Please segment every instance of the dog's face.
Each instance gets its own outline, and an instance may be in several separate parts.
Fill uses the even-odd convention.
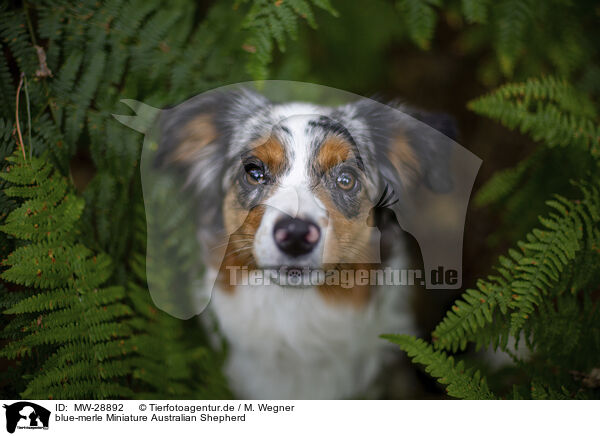
[[[350,132],[339,122],[329,117],[329,112],[321,108],[298,104],[268,108],[268,122],[261,121],[255,137],[242,138],[238,143],[239,148],[230,152],[232,164],[225,176],[225,199],[222,212],[226,234],[240,236],[239,241],[254,235],[250,252],[255,264],[261,268],[285,266],[321,268],[324,262],[347,263],[366,261],[370,258],[368,243],[372,227],[368,226],[369,211],[372,209],[377,180],[367,175],[359,146]]]
[[[227,246],[223,264],[263,268],[294,267],[323,268],[324,264],[367,264],[378,257],[379,245],[373,242],[378,210],[402,201],[404,192],[415,184],[426,183],[434,189],[443,190],[447,182],[444,150],[438,150],[421,137],[420,125],[410,117],[398,117],[398,111],[367,99],[348,105],[332,108],[300,103],[274,104],[253,92],[216,92],[192,99],[166,112],[161,121],[160,164],[183,170],[198,199],[200,233],[208,246]]]

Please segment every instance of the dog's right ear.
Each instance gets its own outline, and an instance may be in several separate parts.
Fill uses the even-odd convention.
[[[175,167],[180,170],[191,170],[201,176],[202,169],[213,174],[226,154],[228,145],[236,127],[240,125],[252,114],[269,103],[264,97],[244,89],[229,91],[211,91],[192,98],[172,108],[163,110],[159,119],[159,148],[154,161],[155,168]]]

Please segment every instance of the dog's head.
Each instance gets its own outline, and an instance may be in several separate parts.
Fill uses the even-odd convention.
[[[450,189],[447,160],[449,151],[429,139],[428,128],[413,117],[419,118],[446,134],[453,135],[453,125],[447,118],[412,112],[405,113],[368,99],[337,107],[326,107],[303,103],[276,104],[253,92],[240,90],[204,94],[163,112],[160,123],[160,144],[156,164],[182,172],[197,199],[200,235],[208,248],[227,246],[224,263],[265,268],[284,266],[322,268],[324,263],[345,264],[369,263],[378,256],[372,237],[382,211],[394,204],[402,204],[408,191],[422,183],[435,192]]]

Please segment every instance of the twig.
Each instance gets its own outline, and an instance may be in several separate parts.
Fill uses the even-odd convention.
[[[28,90],[28,82],[26,76],[24,78],[24,88],[26,100],[26,105],[28,120],[28,137],[30,149],[30,154],[29,152],[30,161],[32,158],[33,148],[32,133],[31,135],[32,127],[30,107],[30,100]]]
[[[19,116],[19,99],[21,88],[23,84],[25,75],[23,71],[20,76],[20,80],[18,86],[16,94],[16,126],[21,149],[23,154],[24,161],[26,161],[25,147],[23,141],[20,127]]]

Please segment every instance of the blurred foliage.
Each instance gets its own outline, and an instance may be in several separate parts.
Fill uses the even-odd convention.
[[[478,45],[484,40],[494,48],[497,65],[479,75],[484,83],[495,83],[498,77],[527,79],[508,83],[468,104],[470,109],[530,136],[539,145],[531,156],[494,176],[476,195],[479,206],[501,204],[508,225],[520,236],[531,227],[531,220],[541,211],[536,206],[541,195],[546,199],[549,185],[557,193],[569,193],[572,200],[557,194],[545,204],[552,209],[539,219],[542,226],[529,231],[506,256],[501,256],[495,274],[477,282],[476,288],[467,290],[432,332],[432,346],[410,336],[385,336],[405,350],[415,363],[424,364],[427,371],[447,387],[448,395],[460,398],[492,398],[477,361],[467,368],[461,360],[455,367],[453,358],[438,350],[455,352],[473,344],[478,349],[499,349],[511,355],[515,364],[511,370],[515,384],[496,385],[497,396],[522,399],[600,398],[600,381],[593,378],[600,363],[599,321],[600,261],[600,129],[598,125],[598,6],[584,2],[503,1],[494,3],[463,1],[460,10],[467,22],[480,23],[484,29],[475,39],[470,39],[476,30],[465,32],[465,37]],[[402,1],[406,15],[422,22],[420,30],[408,27],[411,38],[423,48],[428,48],[436,3],[413,2]],[[526,352],[516,352],[519,342]],[[499,375],[489,371],[492,378]]]
[[[247,0],[209,2],[133,0],[79,1],[45,0],[34,2],[4,2],[0,8],[0,99],[0,153],[3,175],[9,166],[28,173],[27,177],[0,179],[0,255],[2,259],[3,357],[8,358],[1,382],[6,397],[89,397],[173,397],[218,398],[229,395],[218,371],[222,356],[210,352],[195,323],[179,321],[153,309],[145,286],[143,205],[138,173],[142,136],[112,119],[124,97],[159,107],[173,105],[193,95],[228,83],[267,78],[313,82],[363,94],[407,91],[437,109],[460,110],[467,103],[442,87],[459,86],[470,101],[469,109],[532,138],[524,150],[511,146],[506,131],[484,140],[501,148],[492,155],[517,155],[478,192],[475,202],[499,217],[490,241],[496,246],[517,245],[499,260],[497,273],[465,293],[434,331],[432,345],[408,336],[393,339],[457,397],[574,398],[599,397],[588,375],[600,365],[598,337],[599,241],[598,99],[600,95],[600,68],[598,52],[600,7],[593,1],[537,0],[401,0],[397,1]],[[498,347],[511,353],[508,340],[522,338],[531,353],[527,360],[515,355],[515,366],[496,373],[475,360],[455,361],[449,354],[473,345]],[[47,210],[20,218],[29,201],[41,201],[58,185],[50,219]],[[72,298],[87,295],[98,287],[116,290],[107,302]],[[47,248],[67,261],[51,281],[39,280],[59,268],[43,256]],[[91,317],[62,337],[56,329],[79,322],[72,312],[83,308]],[[59,293],[65,294],[66,307],[35,306],[34,301],[48,301]],[[96,328],[113,323],[121,325],[117,334],[95,335]],[[90,269],[82,286],[72,264]],[[469,114],[466,121],[487,126],[482,119]],[[107,386],[90,394],[92,383]],[[107,304],[116,310],[101,316]]]

